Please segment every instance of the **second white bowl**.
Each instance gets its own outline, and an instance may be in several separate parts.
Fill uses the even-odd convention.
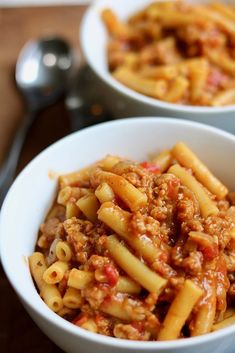
[[[101,19],[101,13],[104,8],[110,8],[122,19],[127,19],[130,15],[147,6],[153,0],[120,0],[116,1],[110,0],[97,0],[87,11],[82,22],[81,29],[81,44],[84,54],[89,65],[100,79],[100,88],[103,92],[106,106],[111,110],[115,117],[146,116],[169,116],[196,121],[219,127],[230,132],[235,133],[235,105],[222,107],[208,107],[188,106],[164,102],[150,97],[145,96],[135,91],[130,89],[114,79],[108,70],[106,48],[108,40],[106,29]],[[197,0],[187,0],[192,3],[197,3]],[[221,1],[227,3],[232,2],[229,0]],[[207,1],[200,0],[203,4]]]

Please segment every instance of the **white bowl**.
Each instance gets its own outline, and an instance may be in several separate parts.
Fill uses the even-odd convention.
[[[154,0],[120,0],[116,1],[110,0],[97,0],[87,11],[82,21],[80,34],[82,48],[86,59],[89,65],[102,81],[103,96],[106,104],[111,110],[115,117],[146,116],[169,116],[187,119],[196,121],[219,127],[235,134],[235,105],[222,107],[204,107],[188,106],[164,102],[141,94],[125,86],[112,77],[108,70],[107,63],[106,47],[108,40],[107,32],[104,25],[101,20],[101,11],[105,8],[111,8],[121,19],[125,20],[132,14],[151,3]],[[192,3],[198,3],[198,0],[188,0]],[[233,1],[226,0],[221,2],[230,3]],[[200,0],[205,4],[207,1]]]
[[[50,310],[41,299],[34,285],[28,268],[27,257],[33,252],[39,227],[52,203],[56,190],[57,180],[50,175],[54,173],[65,173],[79,169],[101,158],[109,153],[139,160],[145,160],[149,154],[171,146],[179,140],[185,141],[203,160],[212,170],[231,190],[234,186],[235,170],[233,163],[235,152],[235,136],[214,128],[201,124],[174,119],[162,118],[150,118],[144,117],[118,120],[94,126],[75,133],[61,140],[45,150],[29,164],[17,178],[10,190],[2,207],[0,219],[0,245],[2,264],[9,280],[28,312],[45,334],[60,347],[68,353],[124,353],[147,352],[184,353],[188,352],[195,353],[201,352],[206,353],[234,353],[235,333],[235,325],[213,333],[198,337],[168,342],[143,342],[122,340],[92,333],[82,329],[66,321]]]

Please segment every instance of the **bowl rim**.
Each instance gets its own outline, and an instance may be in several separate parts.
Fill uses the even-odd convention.
[[[210,115],[222,113],[235,112],[235,104],[224,106],[219,107],[207,106],[200,106],[186,105],[175,103],[171,103],[156,99],[140,93],[126,86],[118,81],[112,76],[108,70],[104,72],[101,67],[97,64],[97,60],[89,55],[89,46],[93,44],[91,41],[87,40],[88,29],[92,27],[90,23],[90,17],[94,15],[98,16],[104,2],[110,1],[110,8],[113,0],[95,0],[88,8],[82,18],[80,26],[80,40],[82,51],[88,64],[101,80],[117,92],[122,94],[131,99],[137,102],[140,102],[153,108],[160,108],[169,111],[168,116],[174,112],[181,113],[186,113],[203,114]],[[233,117],[226,114],[223,118]],[[163,1],[161,0],[155,0],[158,1]]]
[[[8,273],[8,269],[10,265],[9,257],[4,252],[4,236],[7,222],[4,220],[8,218],[8,200],[14,193],[14,189],[18,188],[22,179],[33,170],[35,165],[42,163],[47,157],[48,152],[53,153],[65,143],[69,143],[75,140],[81,135],[89,135],[90,131],[97,130],[102,132],[103,127],[110,126],[111,131],[115,131],[115,127],[120,126],[125,126],[147,123],[153,123],[160,124],[185,126],[192,127],[196,127],[231,141],[235,146],[235,136],[230,133],[208,125],[192,121],[186,121],[181,119],[162,117],[137,117],[131,118],[119,119],[98,124],[81,130],[68,135],[62,138],[48,147],[36,156],[21,172],[17,177],[11,187],[3,203],[0,214],[0,255],[4,271],[9,281],[17,294],[26,305],[40,317],[62,330],[64,330],[78,338],[82,338],[96,343],[100,343],[107,346],[115,346],[118,348],[134,349],[138,351],[145,349],[165,349],[182,348],[196,346],[226,337],[235,333],[235,324],[217,331],[211,332],[201,336],[187,338],[168,341],[135,341],[110,337],[90,332],[80,328],[69,322],[64,319],[47,307],[43,300],[39,296],[36,287],[34,286],[35,293],[38,297],[37,299],[39,304],[36,308],[31,301],[15,283],[13,275]]]

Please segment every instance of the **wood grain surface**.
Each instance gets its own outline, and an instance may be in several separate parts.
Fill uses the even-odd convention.
[[[52,36],[57,35],[66,39],[72,46],[77,56],[80,56],[79,37],[79,25],[83,14],[85,10],[85,6],[61,6],[59,7],[21,8],[0,8],[0,162],[2,162],[6,155],[11,141],[17,128],[24,116],[25,108],[24,101],[16,88],[14,80],[14,71],[16,60],[20,50],[26,41],[44,36]],[[62,351],[51,342],[37,327],[25,311],[7,280],[3,272],[2,268],[0,268],[0,351],[3,353],[61,353]],[[43,149],[55,141],[69,133],[69,123],[68,114],[65,109],[63,99],[56,104],[48,108],[39,115],[32,128],[24,146],[19,165],[18,171],[37,154]]]

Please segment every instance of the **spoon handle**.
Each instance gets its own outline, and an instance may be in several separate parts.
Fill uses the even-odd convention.
[[[14,140],[11,146],[7,156],[0,169],[0,209],[7,193],[14,179],[19,159],[21,151],[30,127],[34,119],[36,112],[31,110],[24,118],[15,135]]]

